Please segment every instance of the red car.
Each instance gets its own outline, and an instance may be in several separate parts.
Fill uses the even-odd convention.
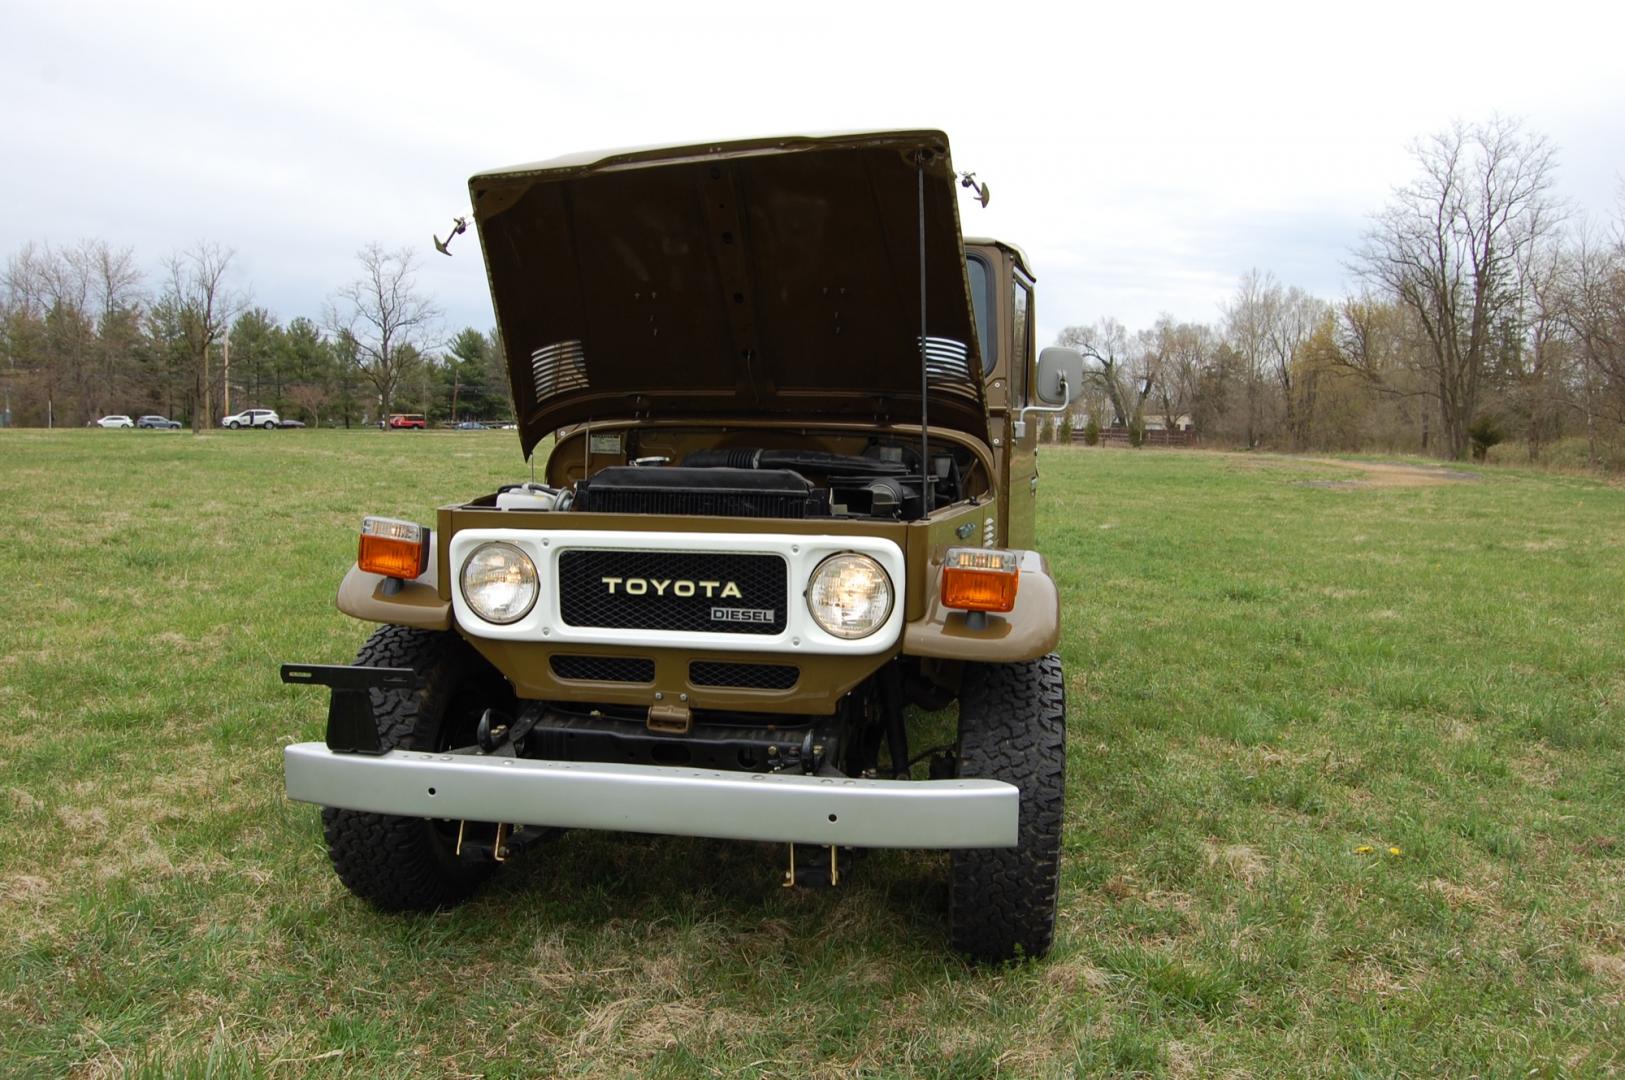
[[[425,416],[421,414],[392,414],[380,425],[388,429],[426,429],[428,425]]]

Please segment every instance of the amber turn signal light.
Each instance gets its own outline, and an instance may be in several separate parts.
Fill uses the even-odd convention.
[[[972,548],[954,548],[947,552],[943,566],[940,588],[941,603],[948,608],[968,611],[991,612],[1008,612],[1013,610],[1019,584],[1019,557],[1015,552]]]
[[[422,574],[427,567],[430,530],[415,523],[379,517],[365,517],[362,523],[358,547],[357,563],[361,570],[397,579],[413,579]]]

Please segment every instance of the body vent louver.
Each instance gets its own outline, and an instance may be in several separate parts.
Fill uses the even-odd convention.
[[[531,354],[533,383],[537,399],[542,400],[558,393],[588,389],[583,343],[578,340],[567,340],[537,349]]]
[[[926,337],[925,342],[925,359],[928,379],[959,382],[970,378],[969,351],[965,343],[950,338]],[[916,337],[916,346],[920,340]]]

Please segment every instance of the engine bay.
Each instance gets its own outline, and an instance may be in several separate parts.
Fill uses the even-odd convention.
[[[762,518],[831,518],[895,521],[917,521],[939,508],[976,497],[986,486],[984,465],[970,448],[946,441],[932,444],[929,466],[923,470],[919,444],[878,436],[808,436],[802,445],[760,445],[745,440],[770,433],[622,429],[607,432],[580,430],[561,438],[547,461],[547,483],[505,485],[492,499],[499,509]]]

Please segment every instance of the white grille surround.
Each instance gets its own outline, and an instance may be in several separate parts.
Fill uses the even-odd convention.
[[[781,655],[869,655],[893,648],[900,637],[904,620],[905,559],[899,546],[888,540],[870,537],[736,533],[635,532],[592,530],[473,529],[458,531],[450,540],[449,559],[452,576],[452,607],[459,625],[466,633],[486,639],[578,645],[627,645],[651,648],[678,647]],[[780,556],[787,565],[785,630],[772,635],[583,627],[566,624],[560,611],[559,560],[564,552],[577,549],[664,552],[756,553]],[[892,583],[892,609],[883,625],[867,637],[851,640],[838,638],[819,627],[808,610],[804,594],[814,571],[826,557],[849,552],[867,555],[883,566]],[[510,543],[526,553],[537,567],[541,592],[530,613],[510,625],[485,622],[469,606],[461,590],[461,570],[475,548],[489,542]]]

